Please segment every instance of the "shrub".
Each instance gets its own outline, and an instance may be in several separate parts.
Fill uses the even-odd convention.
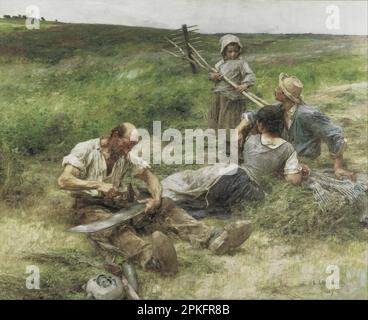
[[[18,150],[10,147],[9,145],[2,141],[0,141],[0,197],[5,198],[12,194],[14,190],[18,188],[21,184],[22,180],[21,176],[24,168],[22,161],[20,159]]]

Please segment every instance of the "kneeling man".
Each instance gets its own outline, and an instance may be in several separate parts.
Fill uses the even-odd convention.
[[[109,137],[103,137],[78,143],[64,159],[62,164],[64,169],[58,180],[60,188],[71,191],[75,199],[75,223],[80,224],[85,224],[112,217],[114,213],[125,207],[130,207],[134,201],[127,187],[123,183],[124,178],[129,172],[133,177],[143,180],[146,185],[149,198],[139,200],[145,203],[145,212],[124,224],[94,233],[91,238],[100,241],[113,245],[119,249],[126,260],[135,262],[146,269],[160,272],[165,275],[177,273],[177,265],[175,249],[171,241],[164,233],[175,235],[184,240],[189,241],[195,247],[207,248],[216,254],[223,254],[241,245],[251,234],[251,224],[247,221],[238,221],[221,228],[215,228],[193,218],[184,210],[175,206],[174,202],[169,199],[161,197],[162,188],[158,177],[151,172],[146,162],[130,153],[131,149],[138,143],[138,132],[134,125],[126,122],[112,129]],[[152,234],[152,241],[146,241],[140,235]]]

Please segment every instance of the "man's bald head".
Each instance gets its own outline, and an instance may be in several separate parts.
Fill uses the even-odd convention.
[[[111,137],[114,135],[119,137],[121,138],[125,138],[133,141],[138,138],[137,135],[137,131],[136,127],[132,124],[128,122],[124,122],[111,130]]]
[[[139,135],[138,131],[134,125],[130,123],[126,122],[112,129],[111,134],[109,140],[109,147],[113,155],[126,155],[139,141]]]

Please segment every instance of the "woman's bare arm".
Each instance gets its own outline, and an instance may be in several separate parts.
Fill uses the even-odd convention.
[[[295,186],[299,186],[301,184],[302,180],[302,173],[300,172],[301,173],[289,174],[285,175],[285,179],[290,183]]]

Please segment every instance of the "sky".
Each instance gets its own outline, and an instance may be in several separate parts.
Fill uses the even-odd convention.
[[[26,14],[27,6],[35,6],[40,10],[40,15],[48,20],[56,20],[64,22],[113,24],[171,29],[176,29],[185,23],[189,25],[198,25],[200,33],[307,33],[367,35],[367,21],[368,1],[348,1],[290,0],[226,0],[87,0],[0,0],[0,16],[7,14],[13,15]]]

